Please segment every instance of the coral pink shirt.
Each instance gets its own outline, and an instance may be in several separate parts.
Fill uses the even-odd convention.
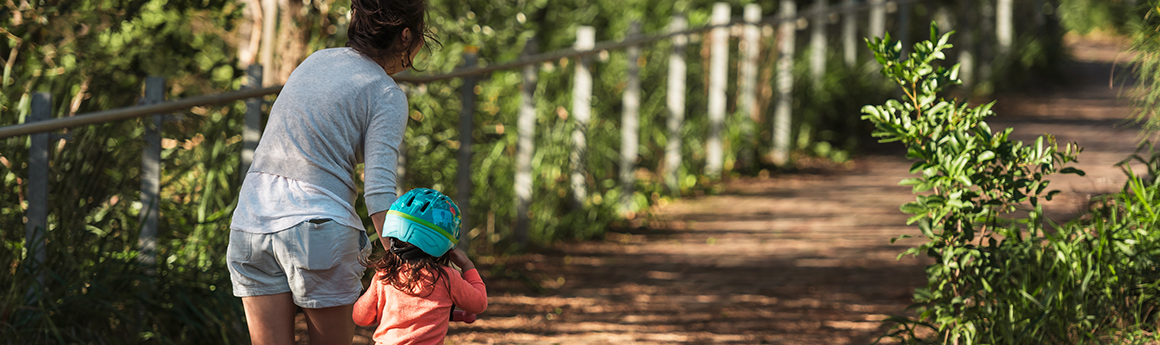
[[[376,274],[367,290],[354,305],[353,319],[356,324],[363,326],[378,325],[372,336],[377,344],[442,344],[447,332],[452,305],[469,313],[481,314],[487,307],[487,296],[485,286],[477,270],[471,269],[461,274],[451,267],[444,267],[448,275],[447,279],[440,279],[428,296],[426,290],[416,296],[408,294],[395,288],[380,279],[380,272]],[[430,286],[429,280],[424,286]]]

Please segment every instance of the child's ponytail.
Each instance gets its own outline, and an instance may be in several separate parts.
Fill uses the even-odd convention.
[[[437,258],[425,253],[416,246],[398,240],[394,238],[389,238],[390,247],[377,259],[372,261],[366,266],[372,268],[381,273],[380,278],[386,283],[407,294],[424,297],[430,295],[441,280],[448,281],[447,273],[443,267],[448,265],[450,257],[446,254]],[[429,280],[431,284],[422,284]]]

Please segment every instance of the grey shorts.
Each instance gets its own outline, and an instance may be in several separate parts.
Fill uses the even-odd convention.
[[[341,225],[329,219],[321,219],[303,222],[285,230],[265,234],[231,230],[229,245],[227,249],[227,261],[235,297],[248,297],[291,292],[295,304],[304,308],[325,308],[352,304],[356,302],[362,291],[361,278],[366,269],[357,261],[361,250],[371,248],[366,232]]]

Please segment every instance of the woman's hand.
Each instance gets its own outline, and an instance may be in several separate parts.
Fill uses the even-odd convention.
[[[457,266],[463,271],[467,271],[476,268],[474,264],[468,257],[466,253],[456,247],[449,252],[449,258],[451,262]]]

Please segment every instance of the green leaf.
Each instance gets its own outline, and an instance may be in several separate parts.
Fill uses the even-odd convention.
[[[862,113],[873,116],[873,119],[881,119],[882,117],[881,110],[876,106],[870,105],[866,105],[861,108]]]
[[[973,186],[974,184],[967,176],[963,175],[959,175],[955,177],[959,182],[963,184],[964,186],[969,187]]]
[[[903,186],[911,186],[920,184],[925,181],[921,178],[908,178],[901,180],[898,184],[898,185]]]
[[[900,206],[900,210],[905,213],[910,214],[922,214],[927,212],[928,208],[916,202],[909,202]]]
[[[938,40],[937,46],[948,48],[951,48],[947,44],[951,35],[955,33],[956,32],[952,30],[952,31],[946,33],[941,36]]]
[[[929,238],[934,238],[935,236],[931,227],[930,218],[923,218],[918,220],[918,227],[923,234]]]
[[[922,171],[927,168],[926,162],[922,161],[917,161],[912,164],[912,165],[909,170],[908,170],[910,174],[914,174],[918,173]]]
[[[940,102],[931,107],[928,111],[927,109],[927,114],[938,113],[942,111],[947,107],[951,105],[951,104],[945,101],[940,101]]]
[[[918,214],[920,215],[915,215],[908,218],[906,222],[907,225],[910,225],[917,221],[918,221],[922,219],[927,218],[927,215],[923,214]]]
[[[933,72],[933,67],[929,65],[925,64],[922,64],[922,65],[918,67],[915,73],[919,76],[925,76]],[[930,94],[922,95],[922,96],[929,97],[933,98],[936,95]]]

